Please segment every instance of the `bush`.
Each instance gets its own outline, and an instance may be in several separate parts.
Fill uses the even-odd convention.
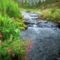
[[[11,18],[7,17],[9,16],[4,16],[0,15],[0,60],[12,60],[12,58],[15,58],[15,54],[17,56],[19,60],[21,60],[21,56],[24,56],[26,52],[25,52],[27,44],[28,44],[27,41],[24,41],[18,38],[20,38],[20,30],[18,26],[15,21]]]
[[[17,60],[21,60],[21,56],[25,56],[26,49],[28,42],[26,41],[23,42],[22,40],[15,40],[13,41],[10,40],[2,42],[0,40],[0,60],[11,60],[15,57],[17,56]]]
[[[10,38],[11,36],[13,39],[17,39],[19,36],[20,29],[19,31],[18,27],[14,21],[10,18],[9,17],[0,15],[0,40],[6,40]],[[2,37],[1,38],[1,36],[2,36]]]
[[[20,9],[17,2],[13,0],[0,0],[0,13],[4,16],[5,15],[11,18],[14,18],[12,19],[16,21],[15,22],[19,27],[21,29],[25,29],[26,25],[24,25],[22,16],[20,12]]]

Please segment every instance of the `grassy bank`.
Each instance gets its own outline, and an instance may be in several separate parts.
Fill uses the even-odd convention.
[[[60,22],[60,8],[49,8],[41,11],[42,16],[42,20],[43,19],[50,21],[56,22]]]
[[[35,13],[41,14],[41,16],[42,14],[41,19],[51,21],[56,22],[60,22],[60,8],[56,7],[57,8],[54,7],[52,8],[40,9],[41,8],[31,9],[28,8],[26,9],[23,8],[24,11],[29,11]]]

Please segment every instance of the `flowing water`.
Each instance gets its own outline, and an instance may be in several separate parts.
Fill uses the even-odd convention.
[[[28,59],[26,60],[60,60],[58,59],[57,58],[59,52],[60,44],[60,29],[58,28],[56,23],[50,22],[44,20],[44,21],[38,18],[40,17],[37,16],[40,16],[36,13],[26,12],[22,12],[22,16],[23,15],[25,19],[25,23],[27,24],[28,28],[24,31],[22,31],[21,36],[23,40],[32,40],[32,44],[33,44],[32,48],[30,49],[30,53],[28,53]]]

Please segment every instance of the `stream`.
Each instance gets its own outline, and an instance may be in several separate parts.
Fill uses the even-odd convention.
[[[40,15],[36,13],[29,12],[23,11],[25,12],[22,12],[23,17],[24,15],[25,23],[28,27],[26,30],[21,32],[21,38],[24,40],[31,40],[33,45],[31,49],[30,48],[30,53],[28,53],[28,59],[26,60],[59,60],[60,59],[59,56],[59,52],[60,48],[59,50],[60,46],[60,30],[57,25],[56,23],[45,21],[47,20],[42,20],[38,17],[40,17]]]

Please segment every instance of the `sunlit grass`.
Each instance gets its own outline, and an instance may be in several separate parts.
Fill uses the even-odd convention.
[[[46,9],[41,11],[42,15],[42,19],[43,19],[55,22],[60,22],[60,8],[48,8],[50,9]]]

